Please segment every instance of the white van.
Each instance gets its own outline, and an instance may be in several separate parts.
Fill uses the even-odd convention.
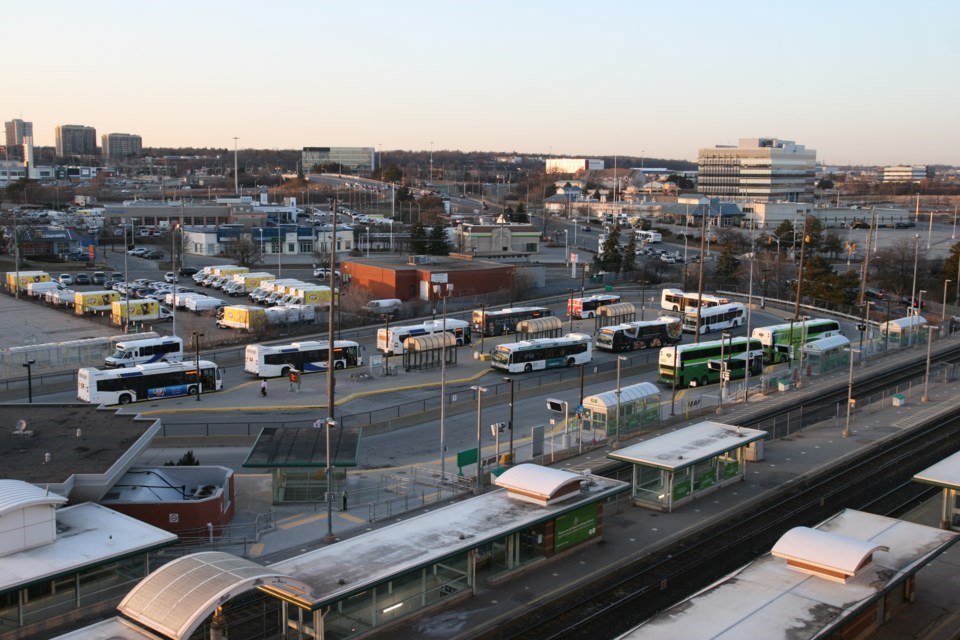
[[[107,368],[124,368],[138,365],[163,361],[181,361],[183,357],[183,340],[178,337],[163,337],[157,338],[125,341],[117,343],[115,352],[104,360]]]
[[[402,308],[402,301],[398,299],[379,299],[377,300],[372,300],[362,307],[361,311],[366,314],[375,316],[388,315],[397,316]]]

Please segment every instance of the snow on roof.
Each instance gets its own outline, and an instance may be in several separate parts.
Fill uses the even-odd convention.
[[[705,421],[676,431],[658,436],[615,452],[608,453],[608,458],[671,470],[677,470],[767,437],[766,431],[738,427],[709,421]]]
[[[67,498],[47,491],[27,482],[10,479],[1,479],[0,484],[0,516],[26,507],[45,504],[56,505],[61,505],[67,502]]]
[[[531,499],[539,503],[547,503],[560,496],[567,497],[572,497],[579,486],[586,478],[582,475],[568,471],[529,463],[517,465],[509,469],[496,478],[494,482],[497,486],[507,489],[509,493],[522,499]]]
[[[337,601],[353,593],[358,593],[390,578],[465,552],[480,543],[528,528],[539,523],[629,490],[629,483],[591,475],[589,480],[571,500],[543,506],[510,498],[507,491],[495,491],[445,506],[424,514],[272,564],[272,570],[292,577],[310,586],[319,597],[312,604],[314,608]]]
[[[807,352],[821,352],[826,351],[840,347],[847,347],[850,343],[849,339],[841,335],[836,335],[805,343],[802,349]]]
[[[960,488],[960,451],[948,457],[920,472],[913,476],[913,480],[918,482],[954,489]]]
[[[913,574],[955,542],[959,534],[854,510],[846,510],[818,525],[817,530],[841,535],[891,549],[875,553],[873,563],[844,584],[801,573],[788,567],[781,559],[768,554],[722,579],[621,636],[621,640],[702,640],[718,638],[762,638],[770,640],[820,637],[857,616],[865,605],[902,581],[905,575]]]
[[[656,384],[649,382],[643,382],[636,384],[620,388],[620,405],[649,397],[659,396],[661,392],[659,388]],[[584,398],[584,407],[603,407],[607,408],[616,407],[617,403],[617,394],[616,390],[612,390]]]
[[[174,543],[177,539],[176,535],[94,503],[84,503],[61,508],[57,512],[57,538],[55,542],[5,556],[0,564],[0,590],[8,590],[23,584],[39,581],[55,576],[73,572],[85,567],[96,566],[111,560]]]
[[[820,531],[806,527],[795,527],[783,535],[774,546],[771,552],[774,556],[788,560],[788,565],[805,572],[842,582],[851,577],[871,559],[873,553],[877,551],[889,551],[888,547],[834,533]]]

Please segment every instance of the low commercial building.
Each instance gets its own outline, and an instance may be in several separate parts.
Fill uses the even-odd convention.
[[[369,292],[370,299],[384,299],[395,298],[403,301],[416,300],[436,302],[436,296],[432,287],[432,276],[436,274],[446,274],[448,283],[453,285],[453,297],[472,296],[512,290],[515,285],[516,266],[481,260],[464,260],[436,256],[411,256],[407,259],[374,256],[369,258],[354,258],[343,261],[342,270],[355,287],[360,287]]]

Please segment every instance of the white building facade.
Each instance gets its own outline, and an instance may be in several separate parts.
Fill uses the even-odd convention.
[[[717,197],[730,201],[766,201],[811,202],[814,194],[816,163],[816,152],[794,142],[775,138],[741,138],[737,147],[721,146],[700,149],[698,153],[698,192],[709,197]]]

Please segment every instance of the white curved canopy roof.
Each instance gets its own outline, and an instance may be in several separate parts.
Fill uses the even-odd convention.
[[[302,582],[245,559],[224,552],[204,552],[183,557],[165,565],[142,580],[131,590],[117,608],[121,613],[154,631],[175,639],[188,638],[217,607],[243,592],[268,585],[281,584],[286,592],[299,592],[313,599],[311,588]]]
[[[828,351],[832,349],[845,347],[850,344],[850,340],[841,334],[828,337],[809,342],[803,345],[804,352],[819,352]]]
[[[424,351],[434,349],[441,349],[444,347],[456,347],[456,337],[452,334],[448,332],[441,332],[439,333],[408,337],[404,341],[404,348],[416,351]]]
[[[658,386],[651,382],[643,382],[629,386],[621,387],[620,400],[621,405],[639,400],[648,397],[659,396],[661,392]],[[617,404],[617,395],[615,390],[612,390],[584,398],[584,406],[598,408],[598,407],[615,408]]]
[[[568,471],[528,463],[512,467],[496,478],[495,485],[527,495],[537,496],[547,500],[551,499],[563,490],[573,484],[579,485],[585,479],[582,475]]]
[[[854,575],[856,571],[870,561],[873,553],[877,551],[890,551],[887,546],[838,534],[805,527],[795,527],[783,535],[774,546],[771,552],[774,556],[786,559],[795,566],[799,565],[832,573],[838,573],[848,577]]]
[[[518,328],[519,332],[528,333],[533,333],[550,330],[562,329],[563,325],[563,321],[557,316],[542,317],[524,320],[518,323]]]
[[[69,500],[61,495],[51,493],[32,484],[19,480],[6,479],[0,481],[0,516],[27,507],[46,504],[53,505],[63,505]]]

